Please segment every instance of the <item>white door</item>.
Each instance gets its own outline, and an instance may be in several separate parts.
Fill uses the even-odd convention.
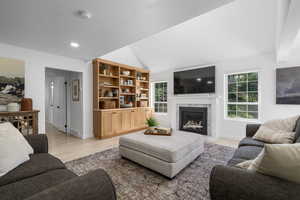
[[[52,108],[53,116],[53,125],[60,130],[64,132],[65,132],[66,118],[66,95],[65,78],[63,77],[54,77],[53,80],[53,104]]]

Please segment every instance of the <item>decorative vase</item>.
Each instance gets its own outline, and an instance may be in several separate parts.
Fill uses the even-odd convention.
[[[10,112],[18,112],[20,109],[20,107],[18,103],[9,103],[7,106],[7,111]]]
[[[21,101],[21,111],[32,111],[32,99],[30,98],[23,98]]]

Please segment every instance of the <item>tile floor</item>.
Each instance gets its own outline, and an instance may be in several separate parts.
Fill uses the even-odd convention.
[[[93,154],[94,153],[106,150],[111,148],[118,147],[119,141],[119,137],[109,138],[111,139],[105,139],[101,140],[93,138],[85,139],[81,139],[73,136],[69,136],[59,131],[51,125],[47,124],[46,127],[46,132],[48,137],[49,143],[49,153],[59,158],[64,162],[70,161],[76,159]],[[237,147],[239,141],[233,140],[223,139],[219,139],[208,137],[207,140],[214,143],[226,146]]]

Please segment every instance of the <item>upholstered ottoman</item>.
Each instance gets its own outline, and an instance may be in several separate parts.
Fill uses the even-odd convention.
[[[121,136],[119,141],[120,147],[119,147],[121,156],[140,164],[146,167],[162,174],[170,178],[172,178],[177,174],[190,163],[194,160],[203,152],[204,146],[204,141],[203,136],[197,134],[185,132],[175,132],[170,136],[143,135],[143,131],[131,134]]]

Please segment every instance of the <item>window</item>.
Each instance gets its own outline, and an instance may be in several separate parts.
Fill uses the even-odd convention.
[[[158,83],[153,83],[154,90],[153,92],[154,96],[153,99],[153,103],[154,109],[156,113],[167,113],[167,82],[156,82]]]
[[[248,73],[231,74],[227,75],[227,87],[225,91],[227,91],[226,96],[225,110],[227,118],[234,119],[248,119],[257,120],[259,117],[259,111],[258,107],[259,103],[259,97],[258,76],[258,72],[252,72]]]

